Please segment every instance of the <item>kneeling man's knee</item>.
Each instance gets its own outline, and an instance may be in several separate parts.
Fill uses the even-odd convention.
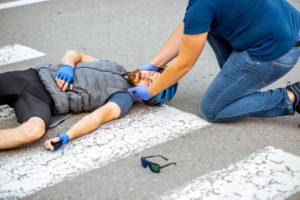
[[[218,120],[217,116],[220,111],[220,109],[216,107],[214,107],[211,103],[210,105],[207,101],[203,100],[200,102],[199,109],[200,115],[206,120],[209,122],[215,123],[222,122]]]
[[[199,111],[202,117],[208,121],[211,122],[215,121],[214,120],[214,113],[211,111],[214,109],[212,109],[210,104],[206,101],[205,100],[201,100],[199,107]]]

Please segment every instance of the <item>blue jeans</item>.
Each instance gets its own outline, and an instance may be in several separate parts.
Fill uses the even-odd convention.
[[[294,115],[292,103],[288,97],[286,88],[278,88],[274,90],[260,91],[263,88],[274,82],[283,76],[293,68],[297,63],[300,53],[300,47],[293,47],[289,52],[276,60],[266,62],[255,60],[248,55],[247,51],[237,52],[233,48],[228,42],[221,37],[209,34],[208,40],[216,55],[219,65],[221,69],[219,73],[215,78],[204,95],[200,103],[200,111],[203,117],[209,121],[214,122],[225,122],[247,117],[269,117],[287,115]]]

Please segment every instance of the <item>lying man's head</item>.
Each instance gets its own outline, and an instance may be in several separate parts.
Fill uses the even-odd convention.
[[[125,78],[131,86],[135,87],[136,86],[147,86],[149,87],[159,79],[163,70],[163,68],[160,72],[150,71],[142,71],[138,69],[138,70],[133,71],[128,73],[124,76]],[[158,94],[149,100],[143,102],[147,104],[147,105],[154,106],[163,104],[171,100],[174,96],[176,92],[178,83],[176,83]]]

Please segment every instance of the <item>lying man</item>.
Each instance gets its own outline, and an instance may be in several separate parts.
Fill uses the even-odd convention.
[[[0,105],[7,104],[14,108],[18,122],[22,123],[19,127],[4,130],[0,130],[0,150],[15,148],[38,139],[42,137],[47,131],[50,125],[52,116],[56,114],[60,115],[71,112],[75,113],[86,112],[91,112],[75,124],[65,133],[45,141],[45,149],[53,150],[56,143],[60,148],[69,141],[86,134],[96,129],[103,123],[125,116],[132,106],[133,102],[132,95],[127,91],[130,86],[136,86],[140,85],[151,86],[160,76],[159,72],[142,71],[138,70],[129,73],[121,66],[114,62],[99,60],[90,56],[74,51],[68,51],[63,57],[61,65],[53,65],[51,64],[38,66],[37,69],[30,69],[22,71],[13,71],[0,74]],[[159,105],[172,99],[177,89],[177,83],[145,103],[151,105]]]

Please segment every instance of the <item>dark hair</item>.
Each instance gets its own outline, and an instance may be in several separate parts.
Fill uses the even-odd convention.
[[[123,75],[124,78],[126,79],[130,86],[136,86],[136,83],[134,81],[136,77],[136,74],[140,73],[140,70],[138,69],[131,72],[128,72],[124,74]]]
[[[145,101],[144,99],[143,102],[147,105],[152,106],[156,106],[161,105],[171,100],[174,96],[177,90],[178,83],[175,83],[175,84],[166,89],[153,97],[149,100]],[[138,69],[131,72],[129,72],[123,75],[123,76],[128,82],[133,87],[137,85],[134,81],[136,79],[136,75],[142,71]],[[158,72],[161,73],[164,71],[164,68],[160,68]]]

